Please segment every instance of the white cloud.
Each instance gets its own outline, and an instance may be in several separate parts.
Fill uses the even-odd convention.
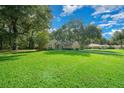
[[[104,6],[93,6],[92,8],[96,9],[95,10],[95,12],[91,15],[93,16],[103,13],[111,12],[109,11],[111,10],[107,10]]]
[[[124,29],[124,27],[120,28],[123,29]]]
[[[63,7],[63,12],[59,15],[63,16],[70,15],[71,14],[78,9],[79,9],[83,7],[82,5],[66,5],[64,6]]]
[[[103,36],[110,35],[111,36],[117,31],[121,32],[120,31],[122,30],[118,29],[112,29],[112,31],[103,33]]]
[[[121,24],[122,19],[124,19],[124,13],[121,8],[124,6],[114,5],[106,5],[102,6],[93,6],[91,7],[95,9],[95,12],[93,13],[92,14],[93,17],[95,18],[99,17],[96,15],[99,15],[103,21],[101,21],[103,22],[98,25],[99,26],[103,28],[105,27],[108,28],[119,25],[122,26],[124,25],[122,22]],[[121,12],[114,14],[110,14],[114,11],[115,11],[118,10]],[[111,21],[108,21],[107,23],[107,18],[110,18]]]
[[[111,14],[111,18],[114,20],[117,20],[124,19],[124,12],[120,12],[120,13],[112,15]]]
[[[102,15],[101,18],[105,19],[111,17],[111,15],[109,14],[105,14],[107,15]]]
[[[90,24],[95,24],[95,21],[91,21]]]
[[[49,31],[50,33],[57,30],[56,28],[50,28]]]
[[[106,21],[102,21],[103,23],[106,22],[108,23],[104,24],[99,24],[100,27],[108,27],[106,26],[111,27],[114,25],[118,26],[116,25],[120,26],[124,26],[123,20],[124,18],[124,12],[119,12],[119,13],[111,15],[111,14],[102,15],[101,18]],[[107,22],[107,18],[111,18],[112,21],[109,21]]]
[[[97,26],[104,27],[112,25],[108,23],[106,24],[100,24]]]
[[[117,24],[117,22],[115,21],[107,21],[109,22],[104,24],[100,24],[97,26],[104,27],[110,27]]]
[[[95,12],[91,14],[93,15],[91,16],[95,16],[99,14],[105,13],[109,13],[116,10],[120,9],[122,6],[114,5],[105,5],[101,6],[95,5],[97,6],[93,6],[91,7],[95,9]]]

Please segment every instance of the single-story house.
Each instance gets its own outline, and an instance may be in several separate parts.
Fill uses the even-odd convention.
[[[111,48],[109,47],[113,48],[116,48],[117,49],[121,48],[121,45],[106,45],[108,44],[104,45],[98,44],[92,44],[94,43],[90,44],[89,43],[88,48],[104,48],[102,49],[107,48]],[[124,45],[123,46],[124,48]]]
[[[60,49],[61,47],[61,42],[58,41],[54,39],[52,41],[51,39],[47,45],[47,49]]]
[[[108,45],[95,44],[92,43],[87,46],[90,48],[108,48],[110,46]]]
[[[76,41],[72,42],[66,41],[68,42],[61,42],[54,39],[54,40],[49,41],[49,43],[47,45],[47,49],[80,49],[80,44]]]

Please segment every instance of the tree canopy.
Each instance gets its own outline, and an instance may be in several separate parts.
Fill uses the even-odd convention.
[[[123,29],[120,31],[115,31],[112,36],[112,41],[117,44],[120,44],[122,49],[123,47],[124,41],[123,43],[124,39],[124,30]]]
[[[49,6],[27,6],[23,5],[19,6],[18,5],[14,6],[7,6],[3,5],[5,6],[0,6],[0,21],[1,19],[0,28],[1,26],[0,34],[1,32],[2,36],[5,36],[4,34],[6,33],[6,37],[8,35],[9,40],[8,38],[10,48],[14,50],[17,48],[18,40],[18,38],[22,36],[24,39],[24,34],[26,39],[28,36],[29,43],[33,42],[32,36],[33,37],[38,31],[42,31],[47,29],[48,31],[50,20],[52,17],[50,10],[48,7]],[[1,46],[3,43],[3,39],[1,36],[0,43],[1,41]],[[33,46],[34,42],[32,45]],[[30,43],[29,45],[31,45]]]
[[[100,41],[100,40],[102,37],[102,33],[101,29],[94,25],[91,25],[91,24],[85,27],[84,27],[83,23],[79,20],[71,20],[71,21],[66,24],[65,24],[60,28],[58,30],[51,33],[53,38],[55,39],[62,42],[69,42],[67,41],[71,42],[78,41],[82,48],[86,45],[92,42],[96,42]]]

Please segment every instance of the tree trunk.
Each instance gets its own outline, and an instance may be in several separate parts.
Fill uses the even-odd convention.
[[[13,38],[14,40],[13,41],[12,50],[16,50],[17,48],[17,39],[18,33],[16,24],[17,20],[18,19],[16,19],[12,21],[12,29],[14,33],[13,34],[14,37]]]
[[[1,37],[0,39],[0,50],[2,50],[3,46],[3,41]]]
[[[32,36],[29,40],[29,48],[32,49],[34,48],[34,42],[32,38]]]
[[[122,38],[120,41],[121,45],[121,50],[123,47],[123,43]]]
[[[12,27],[11,29],[11,25],[7,26],[9,27],[9,34],[8,36],[9,40],[9,44],[11,50],[12,48],[12,37],[13,37],[11,33]]]
[[[12,40],[10,35],[9,37],[9,42],[10,50],[12,47]]]
[[[12,50],[16,50],[17,49],[17,45],[16,38],[14,38],[12,48]]]
[[[30,49],[34,49],[34,43],[33,36],[34,32],[32,31],[31,33],[31,37],[29,39],[29,47]]]

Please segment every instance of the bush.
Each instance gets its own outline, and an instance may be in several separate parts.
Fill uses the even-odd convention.
[[[73,48],[63,48],[63,50],[73,50]]]
[[[108,49],[115,49],[115,47],[111,46],[109,46]]]
[[[91,46],[93,47],[88,47],[88,49],[101,49],[101,47],[97,46]]]
[[[48,32],[46,31],[41,31],[43,32],[38,32],[35,39],[36,43],[38,46],[37,45],[38,50],[42,50],[45,49],[46,45],[47,44],[49,39]]]

